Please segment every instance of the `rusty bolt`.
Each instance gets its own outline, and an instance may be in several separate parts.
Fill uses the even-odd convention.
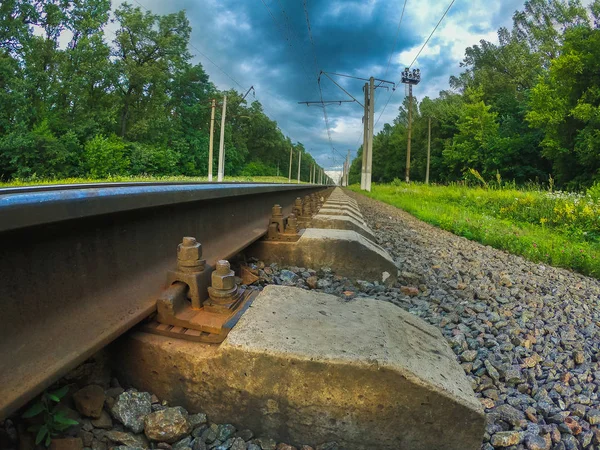
[[[297,227],[297,219],[295,215],[291,213],[288,217],[287,224],[285,229],[285,233],[288,234],[295,234],[298,232]]]
[[[277,218],[277,217],[281,217],[283,216],[282,212],[282,208],[280,205],[276,204],[275,204],[272,209],[272,217]]]
[[[202,255],[202,245],[193,237],[184,237],[182,241],[178,246],[177,251],[178,267],[183,270],[204,270],[205,260],[201,259]]]
[[[216,266],[216,270],[212,273],[211,277],[212,283],[212,288],[218,290],[230,290],[236,288],[235,279],[235,275],[233,270],[231,270],[229,262],[226,260],[219,260]]]

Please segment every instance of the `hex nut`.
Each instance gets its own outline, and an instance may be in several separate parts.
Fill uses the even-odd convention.
[[[182,243],[178,245],[177,252],[177,259],[180,261],[197,261],[201,260],[202,254],[202,248],[200,243],[196,241],[196,239],[192,237],[184,237]]]
[[[211,282],[212,288],[222,290],[230,290],[236,287],[235,280],[235,276],[234,271],[230,269],[229,261],[222,260],[217,262],[216,270],[213,271],[211,277]]]

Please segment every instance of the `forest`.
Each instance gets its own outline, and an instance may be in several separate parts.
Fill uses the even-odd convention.
[[[487,182],[500,179],[513,182],[517,185],[535,184],[571,190],[583,189],[600,180],[600,1],[596,0],[585,8],[579,0],[527,0],[522,11],[514,12],[512,29],[502,28],[498,30],[498,44],[482,40],[479,44],[466,49],[461,75],[450,78],[450,89],[439,93],[439,98],[418,100],[419,85],[414,88],[411,165],[411,181],[425,181],[428,123],[431,117],[431,148],[430,181],[440,183],[468,180],[475,174]],[[373,181],[386,182],[404,178],[406,163],[408,99],[405,99],[397,117],[373,138]],[[362,146],[350,169],[350,183],[360,182]]]
[[[294,148],[293,175],[297,173],[298,152],[302,152],[302,179],[309,180],[310,165],[316,163],[300,142],[292,142],[267,115],[259,101],[250,101],[252,94],[243,99],[244,92],[218,90],[200,64],[193,64],[189,48],[191,28],[184,12],[160,16],[125,3],[111,13],[111,0],[1,0],[0,5],[0,180],[23,179],[27,180],[78,177],[102,178],[123,175],[162,175],[207,176],[211,101],[217,100],[215,127],[213,171],[216,175],[223,95],[227,96],[225,136],[225,175],[272,175],[288,173],[290,147]]]

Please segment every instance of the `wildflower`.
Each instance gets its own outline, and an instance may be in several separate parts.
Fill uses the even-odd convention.
[[[537,248],[537,245],[534,241],[532,244],[534,248]]]
[[[548,219],[546,218],[540,218],[540,222],[542,225],[548,222]]]

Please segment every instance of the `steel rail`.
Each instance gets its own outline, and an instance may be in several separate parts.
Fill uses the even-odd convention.
[[[279,202],[286,214],[290,212],[295,198],[323,189],[323,186],[280,184],[151,184],[144,183],[55,187],[0,189],[0,420],[24,404],[63,375],[154,311],[156,298],[165,286],[167,271],[176,267],[176,249],[183,236],[194,236],[201,242],[207,265],[214,267],[217,260],[229,258],[266,233],[272,205]]]

